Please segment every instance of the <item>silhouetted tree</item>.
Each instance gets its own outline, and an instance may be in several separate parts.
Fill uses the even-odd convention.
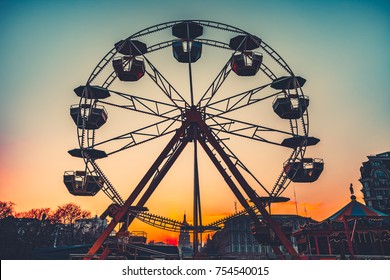
[[[6,202],[0,201],[0,219],[4,219],[5,218],[13,215],[14,213],[14,203],[9,201]]]
[[[20,212],[15,214],[14,216],[17,218],[31,218],[33,219],[44,220],[51,216],[50,209],[51,208],[34,208],[26,212]]]
[[[36,257],[36,249],[77,244],[85,244],[93,242],[104,229],[103,222],[97,221],[93,222],[83,219],[90,219],[91,215],[90,211],[82,210],[81,207],[73,203],[69,203],[59,206],[55,211],[51,211],[50,208],[35,208],[25,212],[15,213],[14,208],[14,203],[0,201],[0,259],[28,259]]]
[[[80,206],[73,203],[68,203],[57,207],[59,208],[54,212],[52,216],[53,220],[57,220],[66,225],[67,225],[67,230],[64,232],[65,236],[65,243],[67,243],[74,244],[75,240],[74,229],[74,224],[76,220],[90,218],[91,216],[91,212],[86,210],[82,210]],[[70,240],[68,239],[69,237],[69,232],[70,234]]]
[[[57,207],[59,208],[54,212],[52,216],[55,221],[57,219],[64,224],[69,224],[73,225],[75,221],[75,220],[80,219],[90,218],[91,216],[91,212],[86,210],[82,210],[80,206],[73,203],[68,203]]]

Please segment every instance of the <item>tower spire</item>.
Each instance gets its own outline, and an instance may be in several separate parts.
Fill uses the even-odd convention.
[[[354,194],[353,184],[351,183],[350,182],[350,187],[349,187],[351,195],[351,197],[350,195],[351,200],[356,200],[356,196]]]

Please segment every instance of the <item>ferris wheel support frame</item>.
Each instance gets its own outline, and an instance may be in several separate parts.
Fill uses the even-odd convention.
[[[159,171],[159,167],[163,162],[169,155],[172,150],[178,142],[183,134],[184,130],[188,125],[187,122],[184,122],[181,127],[177,130],[175,134],[152,165],[136,187],[125,202],[120,208],[118,212],[114,216],[111,222],[95,242],[88,252],[84,259],[92,259],[93,257],[103,244],[103,243],[121,220],[129,210],[129,209],[142,191],[151,178],[155,175],[161,174]]]
[[[247,209],[251,219],[256,225],[260,222],[259,218],[253,211],[238,188],[220,164],[215,156],[206,143],[206,141],[214,148],[221,157],[233,175],[244,192],[255,205],[264,219],[282,243],[292,258],[296,259],[300,258],[296,251],[282,230],[280,226],[271,216],[267,211],[263,203],[259,200],[257,195],[231,160],[217,140],[211,132],[209,126],[205,123],[203,114],[194,106],[185,112],[183,123],[169,142],[133,191],[120,209],[114,216],[111,222],[89,250],[84,259],[92,259],[119,222],[129,213],[129,209],[144,189],[147,183],[152,179],[150,184],[137,203],[135,207],[143,207],[168,171],[179,156],[189,141],[193,141],[192,136],[185,132],[194,132],[196,136],[200,144],[223,177],[225,181],[231,189],[233,193],[244,208]],[[283,259],[285,257],[277,246],[273,246],[273,250],[278,257]],[[125,231],[135,218],[131,216],[126,224],[121,227],[120,231]],[[102,258],[108,254],[107,250],[103,251]],[[160,170],[159,168],[167,157],[168,159]],[[200,133],[206,138],[197,137]]]

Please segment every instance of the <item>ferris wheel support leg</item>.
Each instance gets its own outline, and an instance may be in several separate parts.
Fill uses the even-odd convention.
[[[218,142],[214,137],[207,126],[204,121],[200,121],[199,123],[208,140],[213,147],[219,154],[242,188],[246,194],[252,201],[256,206],[260,212],[262,216],[267,222],[283,244],[290,255],[296,259],[300,259],[298,254],[282,230],[279,224],[275,222],[265,208],[263,204],[259,201],[257,196],[254,191],[246,181],[237,168],[230,159]]]
[[[284,255],[278,246],[274,245],[272,246],[271,247],[275,253],[281,260],[286,259]]]
[[[261,226],[260,222],[256,214],[248,203],[247,201],[228,174],[215,156],[211,150],[207,145],[204,140],[199,140],[199,142],[204,150],[211,160],[224,179],[228,186],[229,186],[233,193],[252,219],[256,225]]]
[[[99,259],[102,260],[106,259],[110,251],[108,247],[106,247],[101,255]]]
[[[184,122],[181,127],[177,130],[175,134],[170,141],[150,168],[130,195],[124,204],[117,213],[107,227],[95,242],[86,255],[83,259],[92,259],[93,257],[103,244],[103,243],[114,229],[115,227],[127,212],[129,208],[138,196],[142,191],[147,183],[152,177],[158,169],[158,168],[167,157],[170,152],[174,146],[179,140],[188,124],[187,122]]]
[[[188,142],[186,141],[182,141],[184,142],[179,143],[179,145],[175,151],[166,162],[159,172],[156,177],[155,176],[147,189],[138,202],[137,201],[136,207],[143,207],[148,200],[156,189],[160,183],[172,166],[181,153],[184,149]],[[129,223],[124,223],[121,228],[120,231],[124,231],[128,229],[132,222],[135,218],[135,216],[130,216],[128,222]],[[182,140],[178,140],[179,142]]]

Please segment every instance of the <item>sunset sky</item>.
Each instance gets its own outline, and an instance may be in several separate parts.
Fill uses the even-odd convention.
[[[74,197],[68,193],[62,181],[64,171],[83,169],[83,161],[70,156],[67,151],[78,146],[75,126],[69,114],[70,105],[78,103],[78,99],[72,90],[85,82],[94,68],[115,43],[146,27],[169,21],[185,19],[199,19],[216,21],[240,28],[261,38],[279,53],[296,74],[308,79],[303,91],[310,97],[310,134],[321,139],[320,143],[308,149],[307,156],[325,159],[325,169],[319,180],[310,184],[291,184],[285,195],[290,197],[291,201],[275,208],[275,213],[296,213],[294,194],[295,189],[299,214],[318,220],[325,219],[349,202],[349,184],[353,182],[358,200],[362,201],[359,167],[368,155],[390,151],[390,101],[389,82],[390,66],[390,5],[389,1],[308,1],[263,1],[253,0],[231,1],[223,0],[209,1],[36,1],[5,0],[0,2],[0,62],[0,201],[14,201],[16,211],[26,211],[32,208],[49,207],[53,209],[64,203],[73,202],[99,216],[111,202],[102,192],[91,198]],[[184,211],[188,214],[188,221],[192,222],[192,145],[189,145],[146,206],[154,213],[181,221]],[[168,136],[126,151],[126,155],[110,158],[101,164],[106,173],[123,197],[127,197],[167,142]],[[200,156],[200,183],[205,224],[234,212],[234,198],[212,164],[201,151]],[[242,142],[233,138],[228,144],[255,175],[262,173],[262,164],[271,170],[264,180],[271,188],[284,162],[278,151],[258,143]],[[109,111],[108,128],[119,131],[125,126],[148,121],[133,114],[126,122],[114,121],[115,113]],[[175,234],[160,232],[135,221],[131,230],[148,230],[149,239],[162,240],[177,238]],[[169,64],[169,81],[179,88],[188,86],[179,76],[179,71]],[[200,65],[217,65],[217,57],[205,55]],[[159,63],[167,64],[174,60],[160,56]],[[202,83],[195,83],[195,90],[203,91]],[[153,98],[148,90],[143,97]],[[240,115],[244,121],[250,115]]]

